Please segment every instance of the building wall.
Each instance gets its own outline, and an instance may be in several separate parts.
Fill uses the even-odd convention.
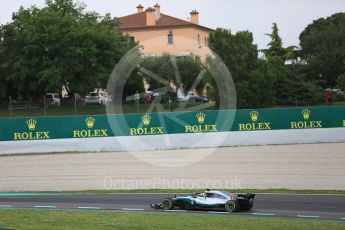
[[[158,55],[163,53],[167,53],[177,55],[185,55],[191,53],[197,54],[202,57],[206,56],[209,51],[207,42],[208,44],[209,31],[203,30],[196,28],[178,28],[174,28],[154,29],[147,29],[128,31],[123,32],[130,36],[134,37],[135,41],[144,46],[143,53],[147,55]],[[174,40],[174,44],[168,44],[168,35],[171,30]]]

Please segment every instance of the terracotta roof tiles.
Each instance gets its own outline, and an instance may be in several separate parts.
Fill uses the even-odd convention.
[[[146,23],[146,12],[141,12],[118,18],[119,24],[119,30],[126,30],[137,29],[152,28],[169,27],[190,26],[195,26],[205,30],[212,30],[212,29],[198,25],[192,23],[187,21],[170,16],[161,13],[160,15],[161,15],[160,19],[155,22],[157,23],[153,26],[147,26]]]

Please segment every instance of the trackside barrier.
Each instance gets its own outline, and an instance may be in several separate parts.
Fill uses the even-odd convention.
[[[155,113],[149,114],[142,114],[87,116],[48,117],[36,118],[0,119],[0,141],[31,141],[55,139],[94,138],[125,136],[140,136],[174,134],[183,134],[202,133],[250,131],[287,130],[337,128],[345,128],[345,107],[314,107],[310,108],[263,109],[251,110],[224,110],[218,111]]]

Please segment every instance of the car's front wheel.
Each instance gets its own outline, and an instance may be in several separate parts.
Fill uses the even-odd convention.
[[[167,198],[163,200],[161,204],[162,209],[166,210],[170,210],[174,208],[174,203],[173,199],[169,198]]]
[[[235,212],[235,211],[237,207],[235,206],[237,206],[235,202],[230,200],[226,202],[225,205],[225,210],[228,212]]]

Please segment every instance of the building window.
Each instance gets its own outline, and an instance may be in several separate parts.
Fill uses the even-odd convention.
[[[198,44],[200,44],[200,35],[198,33]]]
[[[172,31],[169,31],[168,36],[168,44],[173,44],[174,42],[173,34]]]
[[[209,38],[205,37],[205,46],[208,46],[208,39]]]
[[[135,38],[132,36],[129,37],[129,38],[131,42],[135,43]]]

